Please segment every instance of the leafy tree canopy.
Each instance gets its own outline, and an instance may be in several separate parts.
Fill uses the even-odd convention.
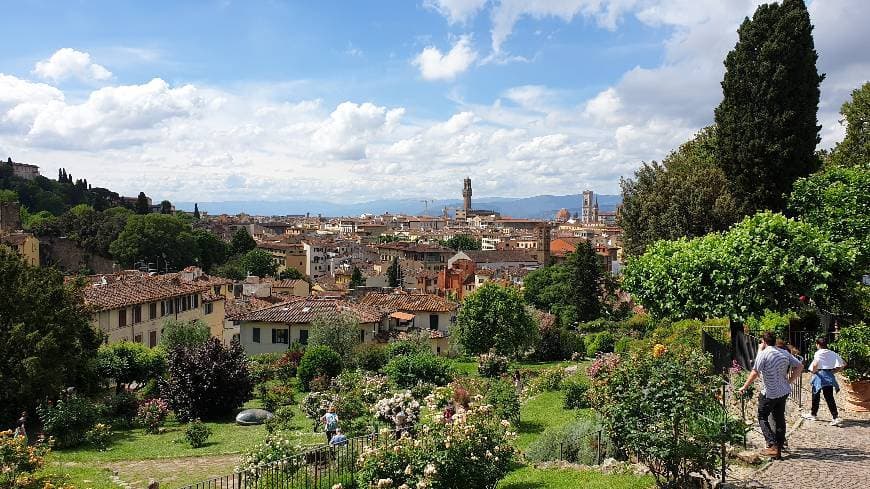
[[[144,192],[140,192],[137,197],[134,209],[137,214],[142,214],[142,215],[150,213],[151,211],[147,196]]]
[[[796,214],[800,220],[813,224],[829,234],[833,241],[846,243],[858,250],[857,264],[858,270],[864,272],[870,270],[870,166],[830,167],[821,172],[797,181],[789,201],[789,210]]]
[[[715,121],[718,129],[717,162],[728,177],[729,188],[741,213],[748,216],[761,209],[782,210],[795,180],[808,175],[819,167],[819,159],[815,153],[820,128],[816,117],[820,95],[819,86],[824,77],[818,73],[810,18],[803,0],[783,0],[783,2],[760,5],[751,19],[746,19],[738,30],[738,42],[725,61],[726,72],[722,84],[724,98],[715,111]]]
[[[661,164],[654,161],[650,164],[645,164],[636,171],[633,179],[623,179],[621,183],[623,199],[618,221],[624,232],[623,238],[626,252],[633,255],[642,254],[647,246],[661,239],[672,239],[701,236],[710,232],[724,230],[739,218],[733,200],[727,189],[726,174],[715,164],[716,140],[715,125],[704,129],[693,138],[663,160]]]
[[[199,261],[200,265],[204,271],[210,272],[214,266],[222,264],[227,260],[228,246],[229,245],[212,232],[205,229],[196,229],[192,232],[199,252]]]
[[[456,251],[465,250],[481,250],[481,242],[471,236],[460,234],[461,235],[456,235],[443,242],[443,245]]]
[[[838,143],[830,156],[830,162],[835,165],[844,167],[857,166],[870,167],[870,81],[851,92],[851,100],[843,104],[840,112],[846,125],[846,134],[842,142]]]
[[[256,248],[256,242],[251,236],[245,228],[240,228],[236,230],[231,239],[230,248],[230,254],[243,254]]]
[[[124,267],[131,267],[140,260],[158,265],[162,271],[166,263],[170,269],[179,270],[194,263],[199,254],[196,241],[190,226],[182,222],[173,216],[161,214],[132,215],[117,239],[110,245],[109,250],[112,256]]]
[[[116,389],[119,393],[126,384],[136,383],[142,385],[153,379],[157,378],[163,374],[166,368],[166,357],[163,349],[151,349],[140,343],[126,341],[109,345],[101,345],[97,353],[97,371],[102,381],[114,380],[116,384]]]
[[[356,316],[348,312],[335,316],[318,316],[312,321],[309,336],[309,346],[326,345],[339,354],[341,358],[348,359],[352,357],[355,348],[360,342],[360,325]]]
[[[64,284],[63,276],[56,269],[30,267],[6,247],[0,245],[0,352],[0,425],[11,425],[24,408],[31,411],[44,399],[55,397],[60,390],[69,386],[74,386],[87,391],[96,381],[91,363],[102,340],[101,335],[90,325],[90,314],[80,299],[76,287]]]
[[[468,354],[478,354],[487,352],[492,349],[503,355],[519,355],[534,344],[538,332],[537,327],[526,306],[519,291],[512,287],[505,287],[492,283],[486,283],[470,295],[464,300],[457,316],[455,331],[459,343]]]
[[[241,263],[243,270],[259,277],[272,276],[276,275],[277,266],[274,261],[272,256],[268,251],[260,249],[255,249],[249,251],[242,256]]]
[[[211,337],[209,327],[202,320],[183,321],[171,319],[164,321],[161,335],[160,346],[164,351],[171,351],[176,348],[192,348],[204,343]]]
[[[303,273],[298,270],[294,268],[287,268],[279,273],[278,278],[284,280],[303,280],[307,278]]]
[[[674,319],[704,319],[714,317],[727,317],[740,321],[752,315],[763,315],[765,311],[784,312],[801,307],[800,296],[811,298],[821,307],[837,311],[855,280],[855,251],[846,244],[831,242],[826,235],[813,225],[789,219],[779,214],[764,212],[745,219],[725,233],[713,233],[699,238],[657,242],[650,247],[644,255],[630,259],[626,265],[623,287],[655,317]]]
[[[366,280],[359,268],[355,266],[353,269],[351,277],[350,286],[355,288],[356,287],[360,287],[365,285]]]

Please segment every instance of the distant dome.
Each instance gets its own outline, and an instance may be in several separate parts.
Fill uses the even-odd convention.
[[[558,211],[556,215],[556,220],[559,221],[567,221],[571,216],[569,211],[565,208],[563,208]]]

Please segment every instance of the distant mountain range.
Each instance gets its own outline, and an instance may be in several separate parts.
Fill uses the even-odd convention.
[[[362,214],[381,214],[385,213],[434,216],[441,215],[445,206],[452,216],[454,209],[463,205],[461,199],[445,199],[425,202],[421,199],[384,199],[358,203],[346,204],[315,200],[199,202],[199,209],[213,215],[222,213],[231,214],[246,213],[252,215],[276,216],[281,215],[303,215],[307,213],[326,217],[349,216],[358,216]],[[577,194],[560,196],[543,195],[521,198],[494,197],[473,199],[473,208],[497,211],[504,216],[519,218],[552,218],[561,208],[567,208],[572,214],[580,211],[582,204],[582,195]],[[621,201],[621,195],[597,195],[601,211],[613,211]],[[194,207],[194,202],[175,202],[176,209],[192,211]]]

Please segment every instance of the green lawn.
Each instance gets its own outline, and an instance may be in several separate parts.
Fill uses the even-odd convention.
[[[78,489],[118,489],[119,486],[114,483],[110,478],[110,471],[106,469],[67,464],[54,463],[49,465],[36,474],[39,476],[49,476],[55,482],[61,482],[71,484]]]
[[[499,489],[553,489],[572,488],[595,489],[648,489],[654,485],[654,479],[649,476],[617,475],[609,475],[590,470],[558,469],[538,469],[533,467],[523,466],[511,472],[497,484]]]
[[[524,450],[547,428],[568,424],[579,416],[586,414],[589,410],[568,410],[564,408],[565,391],[552,391],[542,393],[530,399],[522,405],[520,423],[516,445],[519,449]]]

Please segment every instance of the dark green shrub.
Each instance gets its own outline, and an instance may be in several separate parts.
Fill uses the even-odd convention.
[[[185,438],[186,440],[192,448],[199,448],[205,446],[207,439],[212,435],[212,430],[207,425],[197,418],[189,422],[185,430]]]
[[[419,353],[431,352],[431,348],[427,342],[420,337],[403,340],[389,343],[386,348],[387,357],[391,359],[400,356],[413,355]]]
[[[500,420],[503,419],[511,422],[514,426],[518,426],[520,419],[520,400],[515,388],[511,383],[501,380],[492,380],[487,384],[484,399],[486,403],[492,405],[494,409],[494,413]]]
[[[576,378],[564,383],[566,394],[564,405],[565,409],[583,409],[591,407],[588,395],[589,383],[586,379],[580,378]]]
[[[248,361],[242,348],[238,342],[234,342],[228,347],[224,347],[218,338],[213,338],[198,346],[190,348],[176,348],[170,352],[168,376],[161,380],[161,394],[175,413],[178,419],[183,422],[198,418],[205,419],[215,419],[229,417],[247,401],[251,399],[252,384],[248,368]]]
[[[268,411],[273,412],[282,406],[292,405],[293,401],[293,388],[283,383],[275,382],[271,382],[264,384],[260,384],[257,390],[263,394],[260,397],[264,409]]]
[[[360,344],[355,351],[355,355],[356,365],[360,368],[372,372],[376,372],[381,370],[387,362],[387,353],[385,348],[381,346],[373,344]]]
[[[266,421],[265,425],[267,432],[271,433],[275,432],[290,431],[297,428],[293,422],[294,412],[292,407],[288,405],[280,406],[273,412],[273,417]]]
[[[296,378],[297,374],[298,366],[304,353],[298,344],[294,344],[292,348],[283,354],[278,360],[274,362],[273,366],[275,370],[275,377],[279,380],[285,383],[289,383],[292,379]]]
[[[577,351],[585,352],[585,347],[581,336],[576,333],[556,326],[541,328],[539,338],[534,350],[533,357],[538,360],[543,361],[553,361],[570,359],[573,353]]]
[[[252,379],[255,384],[276,380],[277,376],[276,362],[281,358],[281,354],[277,353],[267,353],[249,356],[249,369]]]
[[[614,353],[624,353],[630,351],[633,343],[635,342],[634,338],[627,336],[621,336],[614,344]]]
[[[410,388],[419,383],[429,383],[440,386],[446,385],[453,379],[453,369],[450,361],[445,358],[435,355],[428,351],[424,353],[417,353],[413,355],[403,355],[395,357],[383,368],[389,378],[401,388]]]
[[[57,401],[53,404],[44,404],[39,406],[37,410],[43,425],[45,433],[54,438],[56,447],[60,448],[73,447],[82,443],[86,438],[86,433],[92,429],[96,423],[99,415],[97,408],[92,402],[85,398],[73,395]]]
[[[342,369],[342,361],[339,354],[326,345],[320,345],[307,348],[301,360],[297,371],[301,387],[305,392],[311,389],[311,381],[316,377],[325,377],[329,379],[333,378],[339,374]]]
[[[613,335],[610,331],[602,331],[602,332],[591,334],[586,336],[586,353],[589,358],[593,357],[598,353],[608,353],[613,352],[614,344],[615,343]]]
[[[104,414],[106,418],[111,419],[114,423],[128,426],[132,424],[138,412],[139,401],[136,395],[132,392],[125,391],[120,393],[109,396],[106,400],[104,406],[105,410]]]

